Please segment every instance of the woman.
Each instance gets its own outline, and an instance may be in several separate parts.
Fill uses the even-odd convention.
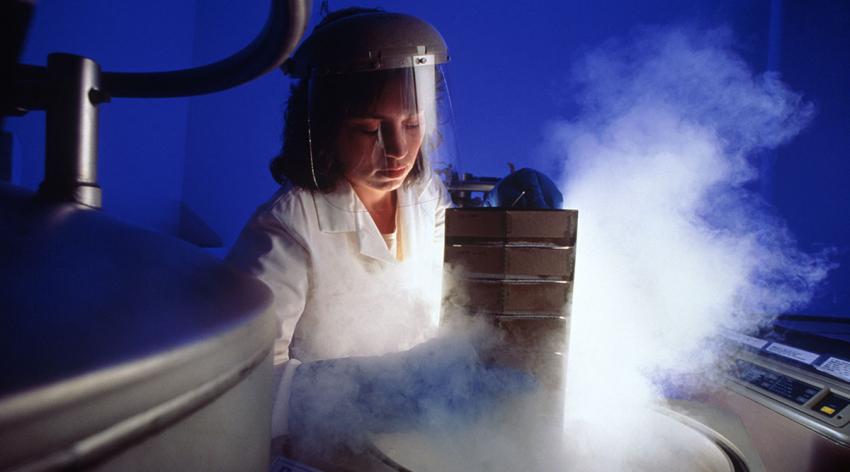
[[[285,67],[299,81],[293,86],[286,113],[283,150],[270,167],[282,188],[252,216],[227,259],[262,280],[274,291],[274,310],[281,324],[274,360],[281,377],[275,409],[274,434],[287,431],[289,396],[293,374],[300,363],[353,356],[380,355],[411,348],[432,336],[438,321],[441,280],[443,218],[450,199],[432,167],[435,159],[446,161],[449,133],[440,127],[445,124],[442,75],[436,67],[447,60],[445,43],[433,27],[416,18],[373,10],[350,9],[328,14]]]
[[[512,371],[484,368],[469,343],[444,339],[422,343],[433,336],[439,320],[444,212],[451,202],[436,172],[450,166],[453,148],[447,92],[440,67],[448,58],[445,42],[432,26],[417,18],[375,10],[347,9],[327,15],[284,68],[295,79],[285,116],[284,146],[270,168],[282,188],[252,216],[228,258],[231,263],[263,280],[275,294],[273,308],[281,323],[275,358],[279,381],[273,420],[273,434],[347,441],[354,430],[386,430],[429,414],[434,408],[468,412],[507,392],[529,388],[528,379]]]

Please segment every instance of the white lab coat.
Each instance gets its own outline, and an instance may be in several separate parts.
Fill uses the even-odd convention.
[[[246,225],[228,257],[229,262],[265,282],[274,292],[273,309],[280,322],[278,341],[275,348],[275,362],[279,379],[272,434],[279,435],[285,432],[290,380],[299,362],[360,355],[378,355],[410,348],[433,335],[438,322],[441,285],[444,218],[450,199],[439,178],[433,177],[417,185],[405,185],[398,190],[398,243],[402,248],[403,258],[399,261],[390,251],[371,217],[349,184],[344,182],[332,193],[324,194],[284,185],[271,200],[260,206]]]

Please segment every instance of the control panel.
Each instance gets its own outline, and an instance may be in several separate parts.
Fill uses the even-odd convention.
[[[747,350],[742,350],[735,355],[734,362],[729,372],[730,387],[739,393],[845,446],[850,446],[850,385],[794,366]]]
[[[798,404],[803,405],[816,395],[821,392],[821,388],[810,384],[741,359],[736,359],[736,370],[738,379],[760,388]]]

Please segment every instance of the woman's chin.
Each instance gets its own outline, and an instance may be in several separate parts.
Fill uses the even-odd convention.
[[[368,186],[375,190],[384,191],[388,191],[386,192],[397,190],[403,183],[406,177],[406,173],[405,175],[395,177],[391,177],[380,175],[376,176],[369,180]]]
[[[403,179],[395,181],[385,181],[376,183],[370,187],[377,191],[391,192],[396,190],[401,187],[402,183],[403,183]]]
[[[380,179],[371,179],[367,181],[356,182],[350,181],[355,190],[355,192],[363,198],[365,194],[364,192],[373,196],[372,198],[376,197],[382,194],[390,193],[400,188],[404,181],[403,179],[394,180]]]

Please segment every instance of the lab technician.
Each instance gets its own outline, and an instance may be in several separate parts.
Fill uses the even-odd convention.
[[[349,441],[355,431],[396,429],[413,423],[437,409],[467,413],[511,393],[528,388],[527,378],[513,371],[480,365],[472,345],[458,337],[435,337],[439,314],[444,217],[451,200],[437,173],[455,164],[450,102],[442,68],[449,58],[445,41],[431,25],[416,17],[369,9],[351,8],[327,14],[283,68],[295,80],[286,109],[282,152],[271,163],[272,176],[281,184],[279,191],[253,214],[227,258],[232,264],[265,282],[274,292],[273,310],[281,323],[274,357],[277,379],[272,435],[324,442]],[[528,199],[545,197],[551,201],[553,189],[533,183]]]

